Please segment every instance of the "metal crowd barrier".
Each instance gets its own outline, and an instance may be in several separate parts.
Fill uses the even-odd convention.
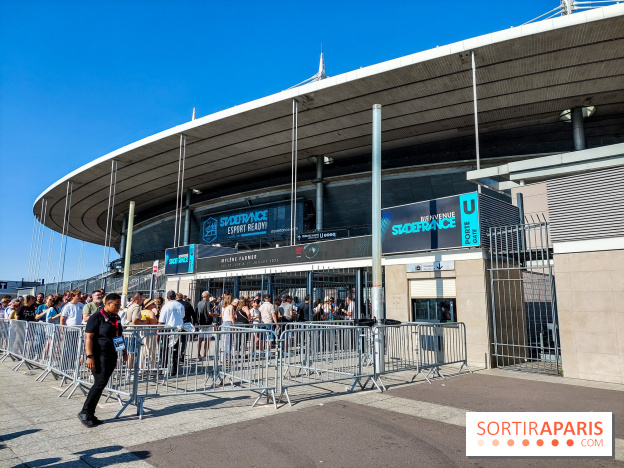
[[[439,367],[450,364],[461,364],[460,371],[467,365],[465,327],[463,323],[405,323],[398,325],[357,326],[348,321],[332,322],[287,322],[265,326],[261,324],[222,326],[215,332],[213,325],[196,327],[195,331],[189,332],[154,326],[129,326],[124,328],[127,358],[119,351],[117,365],[105,389],[109,398],[114,395],[122,407],[116,418],[130,405],[135,405],[141,418],[145,399],[179,395],[250,391],[259,393],[252,406],[264,395],[276,408],[283,395],[292,406],[289,390],[295,387],[306,388],[329,382],[349,381],[348,391],[353,391],[357,385],[364,389],[370,381],[380,391],[386,389],[380,377],[395,372],[414,371],[413,380],[421,374],[429,384],[431,375],[444,377]],[[59,396],[71,397],[78,388],[83,391],[93,383],[91,372],[87,369],[84,345],[84,327],[70,327],[38,322],[0,321],[0,351],[4,352],[0,362],[10,357],[18,362],[13,369],[18,370],[23,364],[43,370],[36,380],[41,381],[50,375],[70,383]],[[384,348],[384,359],[376,365],[373,345],[377,339]]]
[[[472,373],[467,363],[467,354],[465,324],[461,323],[403,323],[396,325],[378,325],[374,327],[373,333],[381,336],[381,341],[384,346],[384,358],[380,369],[376,369],[376,380],[385,389],[381,376],[385,374],[409,371],[414,371],[413,381],[418,375],[422,375],[429,384],[431,375],[444,377],[439,367],[446,365],[461,364],[459,372],[465,367]],[[372,353],[373,345],[371,339],[370,348],[370,358],[373,359]]]
[[[293,325],[293,328],[287,329],[282,333],[280,343],[281,347],[280,352],[282,356],[280,370],[280,395],[285,395],[288,402],[292,406],[288,390],[293,387],[316,385],[321,383],[341,381],[353,381],[348,391],[353,391],[358,383],[362,389],[374,378],[374,370],[371,364],[367,365],[363,360],[362,344],[367,341],[370,334],[370,328],[366,327],[346,326],[321,326],[314,324],[307,327]]]

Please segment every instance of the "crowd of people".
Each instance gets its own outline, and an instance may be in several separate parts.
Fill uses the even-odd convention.
[[[215,297],[204,291],[201,299],[194,308],[186,294],[174,293],[170,299],[171,291],[167,295],[167,302],[161,297],[154,299],[144,298],[141,292],[135,293],[124,309],[119,312],[122,325],[152,325],[160,323],[177,323],[168,312],[166,321],[160,321],[161,312],[168,301],[174,301],[181,306],[182,323],[191,323],[195,325],[220,325],[227,322],[239,324],[316,321],[327,320],[352,320],[355,315],[355,303],[348,296],[344,302],[337,303],[334,297],[326,297],[324,301],[316,300],[311,304],[308,295],[301,302],[298,297],[286,295],[275,301],[269,296],[262,297],[258,293],[254,298],[247,295],[235,299],[231,294]],[[12,298],[6,295],[2,300],[0,306],[0,320],[15,319],[19,320],[45,322],[71,326],[84,325],[92,315],[104,306],[103,300],[106,294],[103,289],[96,290],[89,294],[76,289],[62,293],[46,296],[42,293]]]
[[[352,320],[355,316],[355,303],[349,298],[337,304],[333,297],[326,297],[324,301],[316,300],[311,305],[309,295],[302,300],[286,294],[274,302],[269,295],[235,297],[231,294],[215,297],[207,291],[203,292],[200,300],[194,307],[187,296],[170,290],[166,294],[166,301],[161,296],[154,300],[137,291],[123,309],[120,295],[113,293],[107,294],[102,288],[88,294],[76,289],[64,293],[46,296],[42,293],[14,298],[7,296],[2,299],[0,305],[0,321],[13,321],[42,322],[67,326],[84,326],[85,365],[93,373],[93,382],[78,418],[85,426],[92,427],[102,422],[95,416],[95,409],[103,391],[118,362],[119,353],[123,353],[123,361],[128,360],[127,341],[123,335],[123,328],[131,326],[161,326],[177,330],[188,324],[199,327],[197,350],[197,362],[205,361],[210,351],[211,331],[243,325],[249,325],[279,333],[281,323],[326,320]],[[163,361],[171,363],[171,375],[177,375],[179,356],[186,356],[187,338],[172,340],[171,355],[167,351]],[[231,350],[241,345],[233,342],[231,333],[225,333],[223,364],[229,364]],[[253,349],[263,354],[263,333],[253,333]]]

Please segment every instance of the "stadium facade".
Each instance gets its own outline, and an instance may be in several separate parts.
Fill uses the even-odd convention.
[[[199,291],[312,295],[312,299],[355,297],[360,318],[369,314],[371,251],[371,111],[373,104],[382,104],[382,212],[385,315],[397,320],[458,321],[466,323],[469,364],[564,372],[566,376],[624,383],[624,284],[624,203],[623,197],[624,129],[624,5],[613,5],[492,33],[313,82],[179,125],[100,157],[51,185],[36,201],[32,211],[47,227],[70,237],[125,250],[129,203],[136,202],[131,259],[136,268],[156,260],[167,264],[167,287],[197,296]],[[587,221],[592,211],[601,214],[603,222]]]

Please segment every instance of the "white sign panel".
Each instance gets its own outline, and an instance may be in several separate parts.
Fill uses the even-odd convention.
[[[407,264],[407,272],[410,273],[414,272],[431,271],[450,271],[454,270],[454,261],[438,261],[436,262],[431,262],[412,264]]]

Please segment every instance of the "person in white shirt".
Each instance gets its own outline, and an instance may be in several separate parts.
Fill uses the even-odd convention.
[[[81,291],[77,289],[70,291],[71,299],[62,309],[60,321],[60,325],[75,326],[80,326],[83,321],[83,310],[84,304],[80,303],[81,295]]]
[[[180,302],[176,301],[176,292],[171,290],[166,293],[167,301],[163,306],[160,313],[158,321],[159,325],[169,328],[174,328],[183,325],[184,307]],[[165,365],[168,367],[169,361],[171,364],[171,376],[176,376],[178,367],[178,353],[180,340],[176,339],[172,339],[173,335],[169,335],[169,341],[168,346],[163,347]],[[171,355],[171,361],[169,358]]]
[[[344,318],[347,320],[354,320],[356,311],[355,308],[355,302],[350,298],[352,297],[347,297],[346,301],[347,305],[347,308],[345,312],[346,317]]]

